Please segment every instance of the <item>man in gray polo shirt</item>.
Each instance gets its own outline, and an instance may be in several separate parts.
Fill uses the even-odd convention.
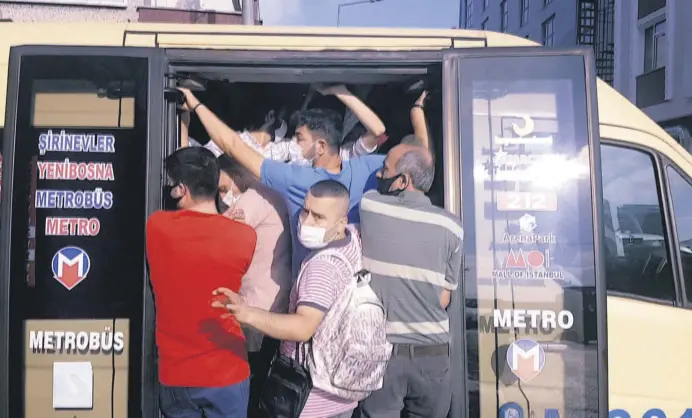
[[[371,286],[383,302],[387,317],[387,338],[395,347],[385,375],[383,387],[361,403],[362,418],[399,418],[402,410],[407,410],[408,416],[431,418],[446,417],[450,408],[451,396],[451,384],[449,352],[449,320],[446,310],[452,293],[457,287],[461,269],[463,229],[458,219],[444,210],[433,205],[426,195],[433,183],[434,173],[433,157],[427,148],[411,144],[400,144],[387,153],[383,168],[377,173],[378,189],[364,195],[360,209],[364,267],[372,274]]]

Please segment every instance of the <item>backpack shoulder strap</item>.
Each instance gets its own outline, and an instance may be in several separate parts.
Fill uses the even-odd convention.
[[[350,275],[354,275],[356,273],[353,265],[349,259],[341,252],[333,249],[326,249],[317,254],[315,258],[323,259],[327,259],[332,256],[342,261],[347,267]]]
[[[356,273],[355,269],[352,263],[339,251],[332,249],[325,249],[316,254],[309,259],[301,268],[298,274],[296,281],[295,286],[298,287],[301,279],[308,265],[313,261],[318,259],[325,260],[332,256],[342,261],[347,267],[350,275],[355,275]]]

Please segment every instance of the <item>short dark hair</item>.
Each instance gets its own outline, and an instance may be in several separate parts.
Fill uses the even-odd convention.
[[[311,133],[324,139],[331,151],[338,152],[340,146],[342,141],[343,119],[336,111],[329,109],[316,108],[296,112],[291,118],[292,123],[296,129],[305,126]]]
[[[429,150],[423,147],[413,147],[402,155],[398,161],[395,168],[398,173],[409,175],[413,186],[416,190],[427,193],[432,186],[435,174],[435,166],[433,158]]]
[[[176,184],[182,184],[187,187],[192,197],[196,199],[207,199],[212,200],[216,198],[219,178],[219,166],[213,153],[208,149],[201,147],[187,147],[178,150],[168,156],[165,160],[164,164],[167,176],[170,180]]]
[[[343,201],[344,205],[345,216],[348,213],[350,204],[350,193],[346,186],[335,180],[327,179],[329,180],[323,180],[316,183],[311,186],[309,191],[311,195],[317,198],[329,197],[330,198],[336,198]]]
[[[423,141],[419,138],[413,134],[408,134],[401,139],[400,144],[411,145],[419,146],[423,146]]]
[[[247,180],[247,176],[252,174],[234,158],[226,154],[221,154],[218,158],[219,169],[227,174],[233,181],[241,192],[245,192],[249,188],[249,184]]]

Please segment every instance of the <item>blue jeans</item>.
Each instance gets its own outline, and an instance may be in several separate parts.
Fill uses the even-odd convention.
[[[161,385],[160,392],[160,408],[166,418],[247,418],[249,391],[249,380],[247,379],[237,384],[223,387],[202,388],[188,387],[172,387]]]

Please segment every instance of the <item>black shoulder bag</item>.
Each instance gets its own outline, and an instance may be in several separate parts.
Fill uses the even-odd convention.
[[[263,387],[259,402],[259,409],[265,418],[299,418],[313,385],[309,370],[307,366],[307,355],[304,344],[296,343],[296,348],[294,358],[289,357],[279,353],[271,364],[270,370]],[[302,363],[300,359],[301,353],[303,358]]]

